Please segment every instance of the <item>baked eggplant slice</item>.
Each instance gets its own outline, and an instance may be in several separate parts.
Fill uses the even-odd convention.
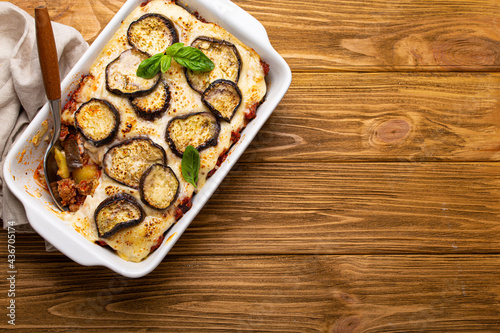
[[[194,40],[191,46],[200,49],[207,57],[211,59],[215,66],[213,70],[209,72],[195,72],[186,68],[185,73],[188,83],[193,89],[201,94],[205,91],[212,82],[219,79],[224,79],[232,81],[237,84],[238,82],[242,64],[241,58],[234,44],[227,41],[202,36]]]
[[[173,23],[167,18],[159,14],[151,13],[142,16],[137,20],[131,23],[127,31],[127,37],[129,44],[138,50],[152,56],[158,53],[164,52],[171,45],[178,42],[178,35]]]
[[[237,85],[232,81],[221,79],[213,82],[202,94],[202,102],[220,119],[230,122],[236,111],[241,104],[242,96],[241,92]]]
[[[220,128],[220,122],[211,112],[201,112],[199,113],[194,113],[176,117],[170,120],[167,126],[166,135],[166,140],[172,151],[181,158],[187,146],[191,145],[200,151],[211,146],[215,146],[217,145]]]
[[[125,193],[120,193],[102,201],[96,209],[94,213],[94,219],[98,232],[99,238],[107,238],[111,236],[121,229],[134,226],[138,224],[144,220],[145,216],[144,210],[134,197]]]
[[[114,60],[108,64],[105,71],[106,77],[106,89],[112,93],[127,97],[136,97],[145,95],[151,92],[159,82],[161,76],[160,73],[150,79],[141,78],[136,75],[136,71],[140,63],[150,57],[145,53],[134,49],[130,49],[123,52]]]
[[[120,124],[120,115],[114,106],[110,103],[104,100],[93,98],[79,107],[74,116],[75,120],[75,126],[85,139],[93,143],[97,147],[112,142],[116,135]]]
[[[124,141],[110,148],[103,157],[103,169],[107,176],[120,183],[138,190],[141,177],[144,171],[154,164],[167,164],[166,154],[163,148],[148,138],[140,137],[136,137]]]
[[[144,119],[149,120],[153,120],[159,117],[161,117],[168,108],[170,104],[171,95],[169,88],[167,84],[162,82],[163,83],[158,84],[154,90],[150,94],[140,97],[130,98],[131,103],[134,109],[138,116]]]
[[[170,167],[160,164],[154,164],[143,173],[141,178],[139,190],[142,201],[147,205],[155,209],[162,210],[169,208],[177,197],[179,188],[179,182],[175,174]]]

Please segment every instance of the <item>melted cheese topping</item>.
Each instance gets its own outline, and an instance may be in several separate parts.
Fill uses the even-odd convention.
[[[87,196],[84,203],[76,213],[65,215],[66,219],[72,222],[76,230],[91,241],[99,240],[93,217],[96,207],[106,198],[117,193],[123,192],[134,196],[143,207],[146,214],[144,221],[135,226],[121,230],[104,241],[115,250],[120,257],[129,261],[138,262],[146,258],[160,237],[175,221],[175,209],[186,198],[191,198],[196,189],[184,180],[181,173],[181,159],[171,151],[165,139],[166,126],[173,117],[198,112],[209,111],[203,104],[199,93],[193,90],[188,84],[182,66],[173,61],[170,69],[162,75],[162,80],[169,86],[171,94],[170,108],[160,117],[151,122],[137,117],[128,99],[111,93],[106,89],[105,76],[105,67],[124,51],[131,48],[127,41],[127,29],[131,23],[147,13],[157,13],[171,19],[179,35],[179,41],[189,46],[200,35],[228,41],[235,45],[241,57],[242,65],[238,85],[242,94],[242,101],[231,122],[221,121],[221,127],[217,145],[200,151],[201,165],[197,191],[203,187],[210,171],[215,168],[219,156],[231,146],[231,133],[242,129],[246,125],[245,116],[251,108],[262,101],[266,92],[264,73],[258,54],[216,24],[202,22],[182,8],[173,3],[162,0],[152,0],[143,7],[139,6],[126,18],[114,36],[107,44],[90,68],[90,74],[73,97],[77,103],[76,107],[92,98],[104,99],[114,105],[120,114],[121,122],[117,137],[109,144],[99,147],[86,142],[85,147],[94,162],[102,166],[103,156],[111,146],[128,138],[145,135],[163,147],[167,155],[167,163],[179,179],[179,194],[177,200],[169,209],[162,211],[155,210],[142,203],[138,190],[120,184],[108,177],[103,172],[93,196]],[[63,110],[63,123],[74,124],[74,107]]]

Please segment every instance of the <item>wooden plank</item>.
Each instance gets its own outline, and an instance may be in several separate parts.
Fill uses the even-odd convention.
[[[497,2],[488,0],[480,1],[441,0],[419,1],[359,1],[355,0],[339,1],[320,0],[316,1],[290,1],[240,0],[235,2],[256,17],[267,29],[272,43],[294,70],[379,71],[498,71],[500,67],[500,31],[499,27],[500,9]]]
[[[500,161],[500,74],[482,73],[295,73],[291,87],[275,111],[241,159],[246,162],[278,161],[282,162],[339,161],[399,161],[403,160],[420,161]]]
[[[267,164],[253,165],[238,164],[174,248],[172,253],[183,254],[187,253],[198,254],[216,253],[293,254],[436,253],[500,253],[500,169],[498,164],[439,163],[305,164]]]
[[[235,0],[234,2],[253,15],[266,27],[272,44],[285,58],[294,70],[404,71],[409,70],[440,71],[500,71],[500,31],[499,27],[500,9],[496,1],[488,0],[469,1],[449,0],[410,1],[406,0],[390,1],[339,1],[319,0],[314,2],[281,0],[272,1],[256,0]],[[51,14],[55,21],[73,26],[80,31],[87,41],[92,42],[126,0],[77,0],[69,2],[53,1],[48,4]],[[37,3],[30,0],[16,0],[10,1],[31,13]]]
[[[441,254],[500,253],[500,169],[498,163],[373,163],[311,164],[293,163],[241,164],[236,165],[224,182],[170,252],[183,255],[242,254],[383,254],[432,253]],[[35,253],[46,250],[42,242],[23,236],[17,240],[22,253]],[[4,237],[0,245],[1,252],[6,248]]]
[[[35,331],[65,332],[69,330],[118,332],[131,331],[165,332],[192,331],[313,332],[459,332],[496,331],[500,326],[500,285],[500,257],[496,255],[450,256],[428,256],[422,255],[394,256],[225,256],[169,257],[153,272],[145,278],[133,280],[117,276],[105,268],[80,266],[61,256],[48,258],[44,255],[25,255],[20,252],[16,291],[17,328],[24,332]],[[6,328],[7,324],[5,320],[0,323],[0,327]],[[0,296],[5,305],[6,292]]]

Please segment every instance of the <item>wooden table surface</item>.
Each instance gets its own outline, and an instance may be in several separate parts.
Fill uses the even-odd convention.
[[[82,267],[58,252],[46,253],[43,238],[33,234],[17,234],[16,327],[24,332],[96,331],[100,332],[237,331],[308,332],[500,332],[500,3],[496,0],[406,0],[380,1],[234,0],[266,27],[272,44],[292,68],[293,81],[289,91],[242,158],[159,267],[143,279],[122,278],[104,267]],[[90,44],[122,5],[125,0],[51,0],[48,5],[53,20],[75,27]],[[37,1],[17,0],[10,1],[32,14]],[[2,233],[0,250],[7,258],[6,233]],[[7,286],[4,281],[1,305],[7,305]],[[5,315],[0,327],[7,328]]]

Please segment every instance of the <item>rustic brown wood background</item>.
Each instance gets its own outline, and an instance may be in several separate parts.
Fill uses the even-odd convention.
[[[336,0],[237,0],[233,1],[254,16],[266,27],[272,43],[293,69],[293,80],[290,90],[244,156],[160,266],[147,277],[134,280],[121,277],[104,268],[80,266],[59,253],[46,253],[43,240],[34,234],[17,234],[17,328],[25,332],[97,331],[101,332],[238,331],[309,332],[499,332],[500,324],[500,2],[496,0],[398,0],[392,1]],[[125,0],[51,0],[48,5],[53,20],[77,28],[90,44],[121,6]],[[17,0],[10,1],[32,14],[37,1]],[[6,233],[2,232],[0,246],[6,272]],[[5,279],[1,305],[8,304]],[[0,327],[7,328],[5,315]]]

